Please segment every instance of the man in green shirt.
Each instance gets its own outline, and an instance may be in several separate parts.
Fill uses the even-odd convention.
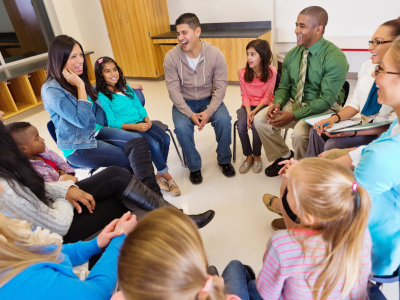
[[[328,20],[328,14],[322,7],[312,6],[301,11],[297,18],[295,33],[297,37],[297,46],[287,53],[284,60],[281,81],[279,87],[276,91],[274,102],[269,108],[267,114],[261,113],[255,116],[254,124],[262,142],[267,157],[270,162],[275,161],[264,171],[268,177],[277,176],[281,167],[278,163],[293,156],[297,159],[304,158],[307,152],[310,126],[301,119],[306,117],[331,111],[336,112],[342,108],[338,105],[344,101],[343,85],[345,81],[349,66],[345,55],[337,46],[323,38],[324,31]],[[282,129],[293,128],[292,141],[295,152],[290,151],[280,133]]]

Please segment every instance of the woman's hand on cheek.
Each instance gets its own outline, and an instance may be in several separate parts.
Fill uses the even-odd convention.
[[[76,74],[66,67],[66,68],[63,69],[62,73],[67,82],[74,86],[78,88],[83,86],[83,87],[85,86],[83,80]]]

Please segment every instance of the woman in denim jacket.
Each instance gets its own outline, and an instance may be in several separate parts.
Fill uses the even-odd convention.
[[[71,164],[81,167],[93,168],[110,166],[127,167],[132,167],[133,162],[128,157],[133,149],[126,142],[142,137],[136,133],[108,127],[106,117],[100,103],[97,99],[97,95],[88,78],[87,65],[82,47],[77,41],[67,35],[61,35],[54,38],[49,45],[47,73],[47,78],[41,92],[45,108],[49,112],[56,129],[57,142],[58,148],[62,150],[65,157]]]

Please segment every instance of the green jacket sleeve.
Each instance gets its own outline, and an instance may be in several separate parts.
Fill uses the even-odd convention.
[[[321,88],[320,93],[318,98],[307,101],[300,109],[293,112],[296,120],[297,120],[313,115],[322,113],[327,110],[331,108],[338,98],[346,78],[349,67],[346,57],[343,55],[333,55],[325,60],[327,65],[325,74],[322,79],[321,84]]]

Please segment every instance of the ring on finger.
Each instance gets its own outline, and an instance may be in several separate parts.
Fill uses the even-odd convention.
[[[71,73],[66,73],[67,76],[71,75],[69,74]]]

